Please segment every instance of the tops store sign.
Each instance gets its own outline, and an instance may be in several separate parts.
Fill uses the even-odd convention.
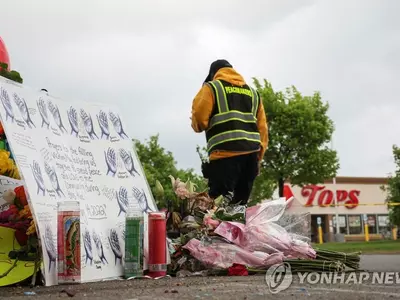
[[[324,186],[309,185],[302,188],[301,195],[307,199],[305,206],[315,206],[326,207],[335,206],[334,196],[334,192]],[[343,205],[349,209],[353,209],[358,206],[359,202],[360,191],[354,189],[350,190],[336,189],[336,194],[338,205]]]

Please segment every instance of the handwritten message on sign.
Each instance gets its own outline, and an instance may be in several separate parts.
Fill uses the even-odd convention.
[[[123,120],[117,108],[72,101],[63,101],[12,82],[0,77],[0,116],[13,153],[26,185],[38,227],[42,244],[46,285],[57,285],[57,204],[61,201],[79,201],[81,214],[81,277],[83,282],[123,276],[125,216],[129,207],[134,207],[145,214],[145,231],[147,227],[147,213],[157,209],[139,161],[133,147],[132,139],[128,136]],[[148,243],[146,234],[144,244],[146,253]]]

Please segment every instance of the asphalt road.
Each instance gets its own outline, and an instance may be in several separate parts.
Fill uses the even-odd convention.
[[[265,281],[265,276],[236,277],[193,277],[152,280],[114,281],[91,283],[72,286],[38,287],[33,289],[23,288],[0,288],[0,299],[20,300],[35,299],[57,299],[70,297],[63,290],[69,291],[74,299],[122,299],[126,300],[137,299],[230,299],[319,299],[338,299],[338,297],[345,299],[400,299],[400,279],[398,284],[391,284],[373,283],[369,280],[354,284],[350,283],[322,284],[301,283],[299,278],[295,277],[291,285],[286,289],[276,294],[271,293]],[[361,268],[373,271],[391,271],[400,272],[400,255],[370,255],[362,257]],[[36,294],[29,296],[24,294],[24,292],[33,292]]]
[[[363,270],[374,271],[390,272],[391,271],[396,272],[400,272],[400,255],[396,254],[392,254],[394,255],[362,255],[361,257],[360,266]]]

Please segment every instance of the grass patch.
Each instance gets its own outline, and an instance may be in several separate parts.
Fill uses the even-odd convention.
[[[360,251],[364,254],[380,254],[378,253],[387,254],[400,254],[400,240],[393,241],[393,240],[385,240],[381,241],[359,242],[349,242],[339,243],[331,242],[333,243],[315,244],[311,245],[316,249],[320,248],[321,249],[348,253],[351,252],[356,252]]]

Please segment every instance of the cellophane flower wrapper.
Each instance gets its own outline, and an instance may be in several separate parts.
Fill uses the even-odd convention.
[[[311,214],[307,212],[307,213],[298,214],[296,213],[285,213],[276,223],[285,229],[294,239],[298,239],[308,243],[311,242]]]
[[[286,257],[309,258],[315,258],[316,254],[313,248],[308,244],[309,238],[302,235],[305,231],[309,230],[309,223],[306,219],[310,216],[306,214],[292,215],[289,217],[283,217],[288,203],[284,197],[277,200],[268,201],[256,206],[248,208],[246,212],[246,224],[234,222],[223,222],[216,228],[214,232],[243,249],[252,252],[256,251],[268,254],[281,253]],[[282,224],[289,230],[287,230],[279,224],[280,219]],[[299,231],[296,226],[303,229]]]
[[[275,264],[282,263],[284,257],[282,253],[275,253],[271,255],[263,252],[252,252],[242,248],[237,245],[224,242],[216,242],[208,244],[196,239],[191,239],[183,248],[188,250],[193,257],[194,257],[210,268],[217,268],[226,269],[235,264],[239,264],[254,268],[263,268],[271,266]]]
[[[287,205],[293,200],[288,200],[287,202],[285,198],[280,198],[275,200],[262,202],[261,204],[257,205],[247,208],[246,213],[246,225],[260,225],[266,223],[275,222],[279,221],[285,212]]]

